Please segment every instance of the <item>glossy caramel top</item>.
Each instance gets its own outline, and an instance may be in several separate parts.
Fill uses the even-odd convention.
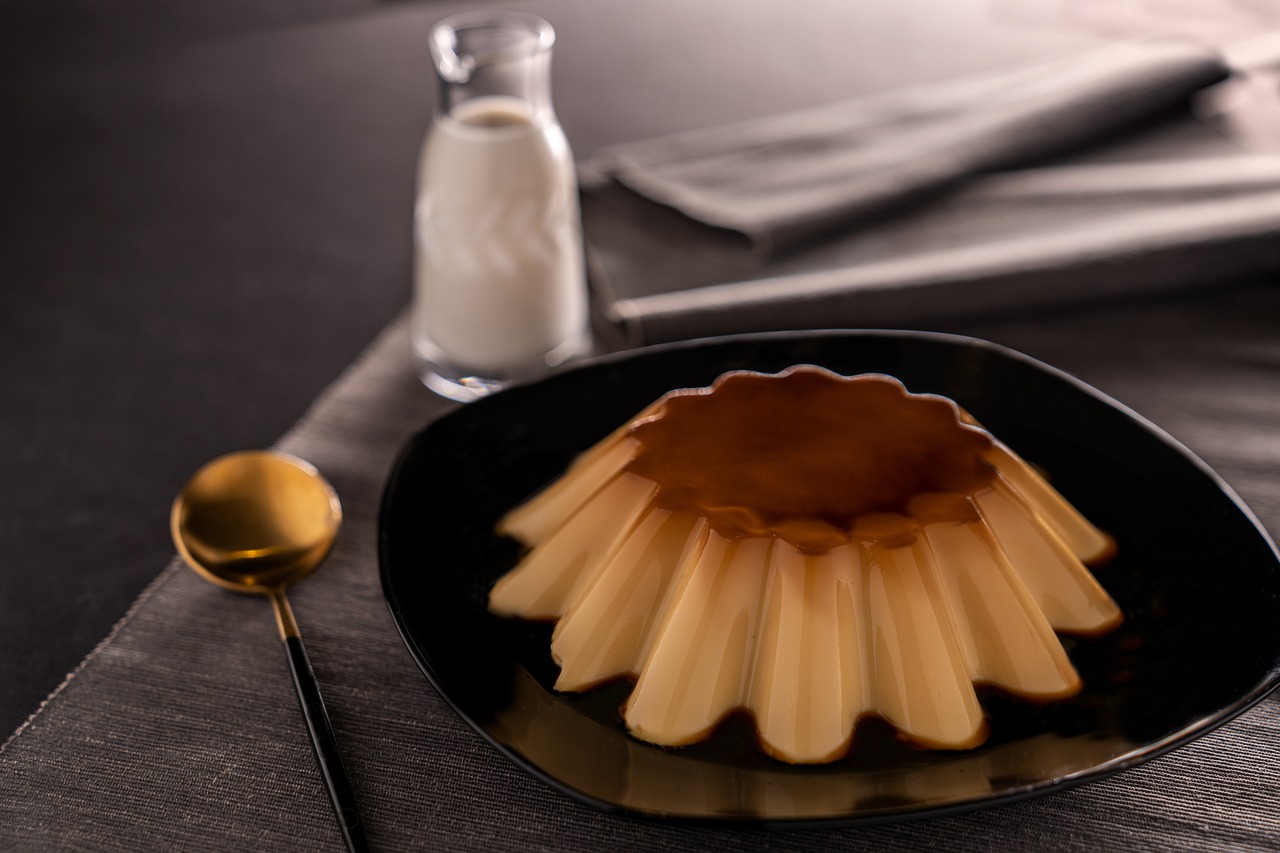
[[[802,366],[777,374],[741,372],[724,375],[711,388],[674,392],[662,400],[655,412],[629,428],[640,448],[627,469],[658,484],[657,504],[668,509],[698,511],[724,536],[777,535],[806,550],[825,550],[855,539],[855,520],[874,514],[879,519],[901,517],[904,535],[916,526],[905,517],[913,514],[912,497],[929,494],[973,495],[991,482],[996,473],[980,456],[992,446],[992,437],[980,428],[962,423],[959,407],[943,397],[910,394],[895,378],[874,374],[845,378],[821,368]]]

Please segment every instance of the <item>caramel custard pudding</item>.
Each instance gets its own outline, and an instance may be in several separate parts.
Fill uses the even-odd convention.
[[[828,762],[848,752],[859,718],[881,716],[908,742],[934,749],[969,749],[986,740],[987,726],[973,685],[983,683],[1036,702],[1070,697],[1082,687],[1056,632],[1097,635],[1119,626],[1121,612],[1085,566],[1108,560],[1115,546],[1037,473],[945,397],[909,393],[896,379],[882,375],[842,376],[804,364],[776,374],[729,372],[708,388],[673,391],[582,455],[561,478],[507,515],[498,528],[531,548],[490,592],[489,609],[504,616],[557,621],[550,651],[561,669],[555,688],[577,692],[623,676],[636,682],[621,714],[631,734],[658,745],[681,746],[707,738],[727,715],[743,710],[753,716],[762,748],[778,759],[796,763]]]

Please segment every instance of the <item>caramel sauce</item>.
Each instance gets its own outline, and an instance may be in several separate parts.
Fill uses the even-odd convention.
[[[994,444],[988,433],[964,422],[956,404],[938,396],[909,394],[897,380],[881,375],[843,377],[821,368],[802,366],[774,375],[745,372],[727,374],[710,388],[674,392],[663,399],[655,413],[634,423],[628,432],[640,445],[627,469],[658,484],[656,503],[667,509],[700,511],[722,537],[777,536],[807,551],[824,551],[861,537],[857,527],[876,529],[873,537],[912,542],[918,526],[910,517],[923,510],[930,520],[954,516],[953,521],[968,521],[973,510],[966,499],[933,499],[923,508],[918,496],[940,494],[968,497],[988,486],[997,472],[980,457]]]

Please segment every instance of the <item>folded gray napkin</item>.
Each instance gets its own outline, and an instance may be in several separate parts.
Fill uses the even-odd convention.
[[[842,326],[946,328],[957,320],[1216,282],[1280,267],[1280,156],[1251,154],[1177,104],[1224,75],[1224,66],[1210,52],[1186,42],[1159,41],[1121,44],[1046,65],[853,101],[795,115],[608,149],[583,168],[582,200],[592,277],[604,321],[630,344],[751,331]]]
[[[791,247],[975,174],[1022,165],[1062,153],[1184,103],[1193,92],[1227,77],[1228,70],[1216,52],[1184,40],[1151,40],[1117,44],[1028,68],[841,102],[821,108],[608,149],[601,155],[605,170],[628,187],[705,223],[741,231],[768,252]]]
[[[957,321],[1184,288],[1213,286],[1225,280],[1280,268],[1280,156],[1235,154],[1160,161],[1078,164],[995,175],[911,214],[900,215],[780,260],[763,262],[740,242],[606,186],[584,194],[584,219],[592,252],[593,280],[608,327],[633,344],[751,331],[835,327],[948,328]]]

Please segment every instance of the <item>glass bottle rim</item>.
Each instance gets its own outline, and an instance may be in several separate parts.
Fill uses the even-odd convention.
[[[548,51],[554,46],[555,32],[551,25],[543,18],[528,13],[512,11],[474,11],[456,14],[440,20],[432,27],[430,45],[433,58],[442,74],[449,78],[460,75],[464,80],[475,67],[523,59]],[[505,30],[523,30],[535,35],[533,39],[519,41],[460,57],[456,51],[459,34],[465,31],[481,29]]]

